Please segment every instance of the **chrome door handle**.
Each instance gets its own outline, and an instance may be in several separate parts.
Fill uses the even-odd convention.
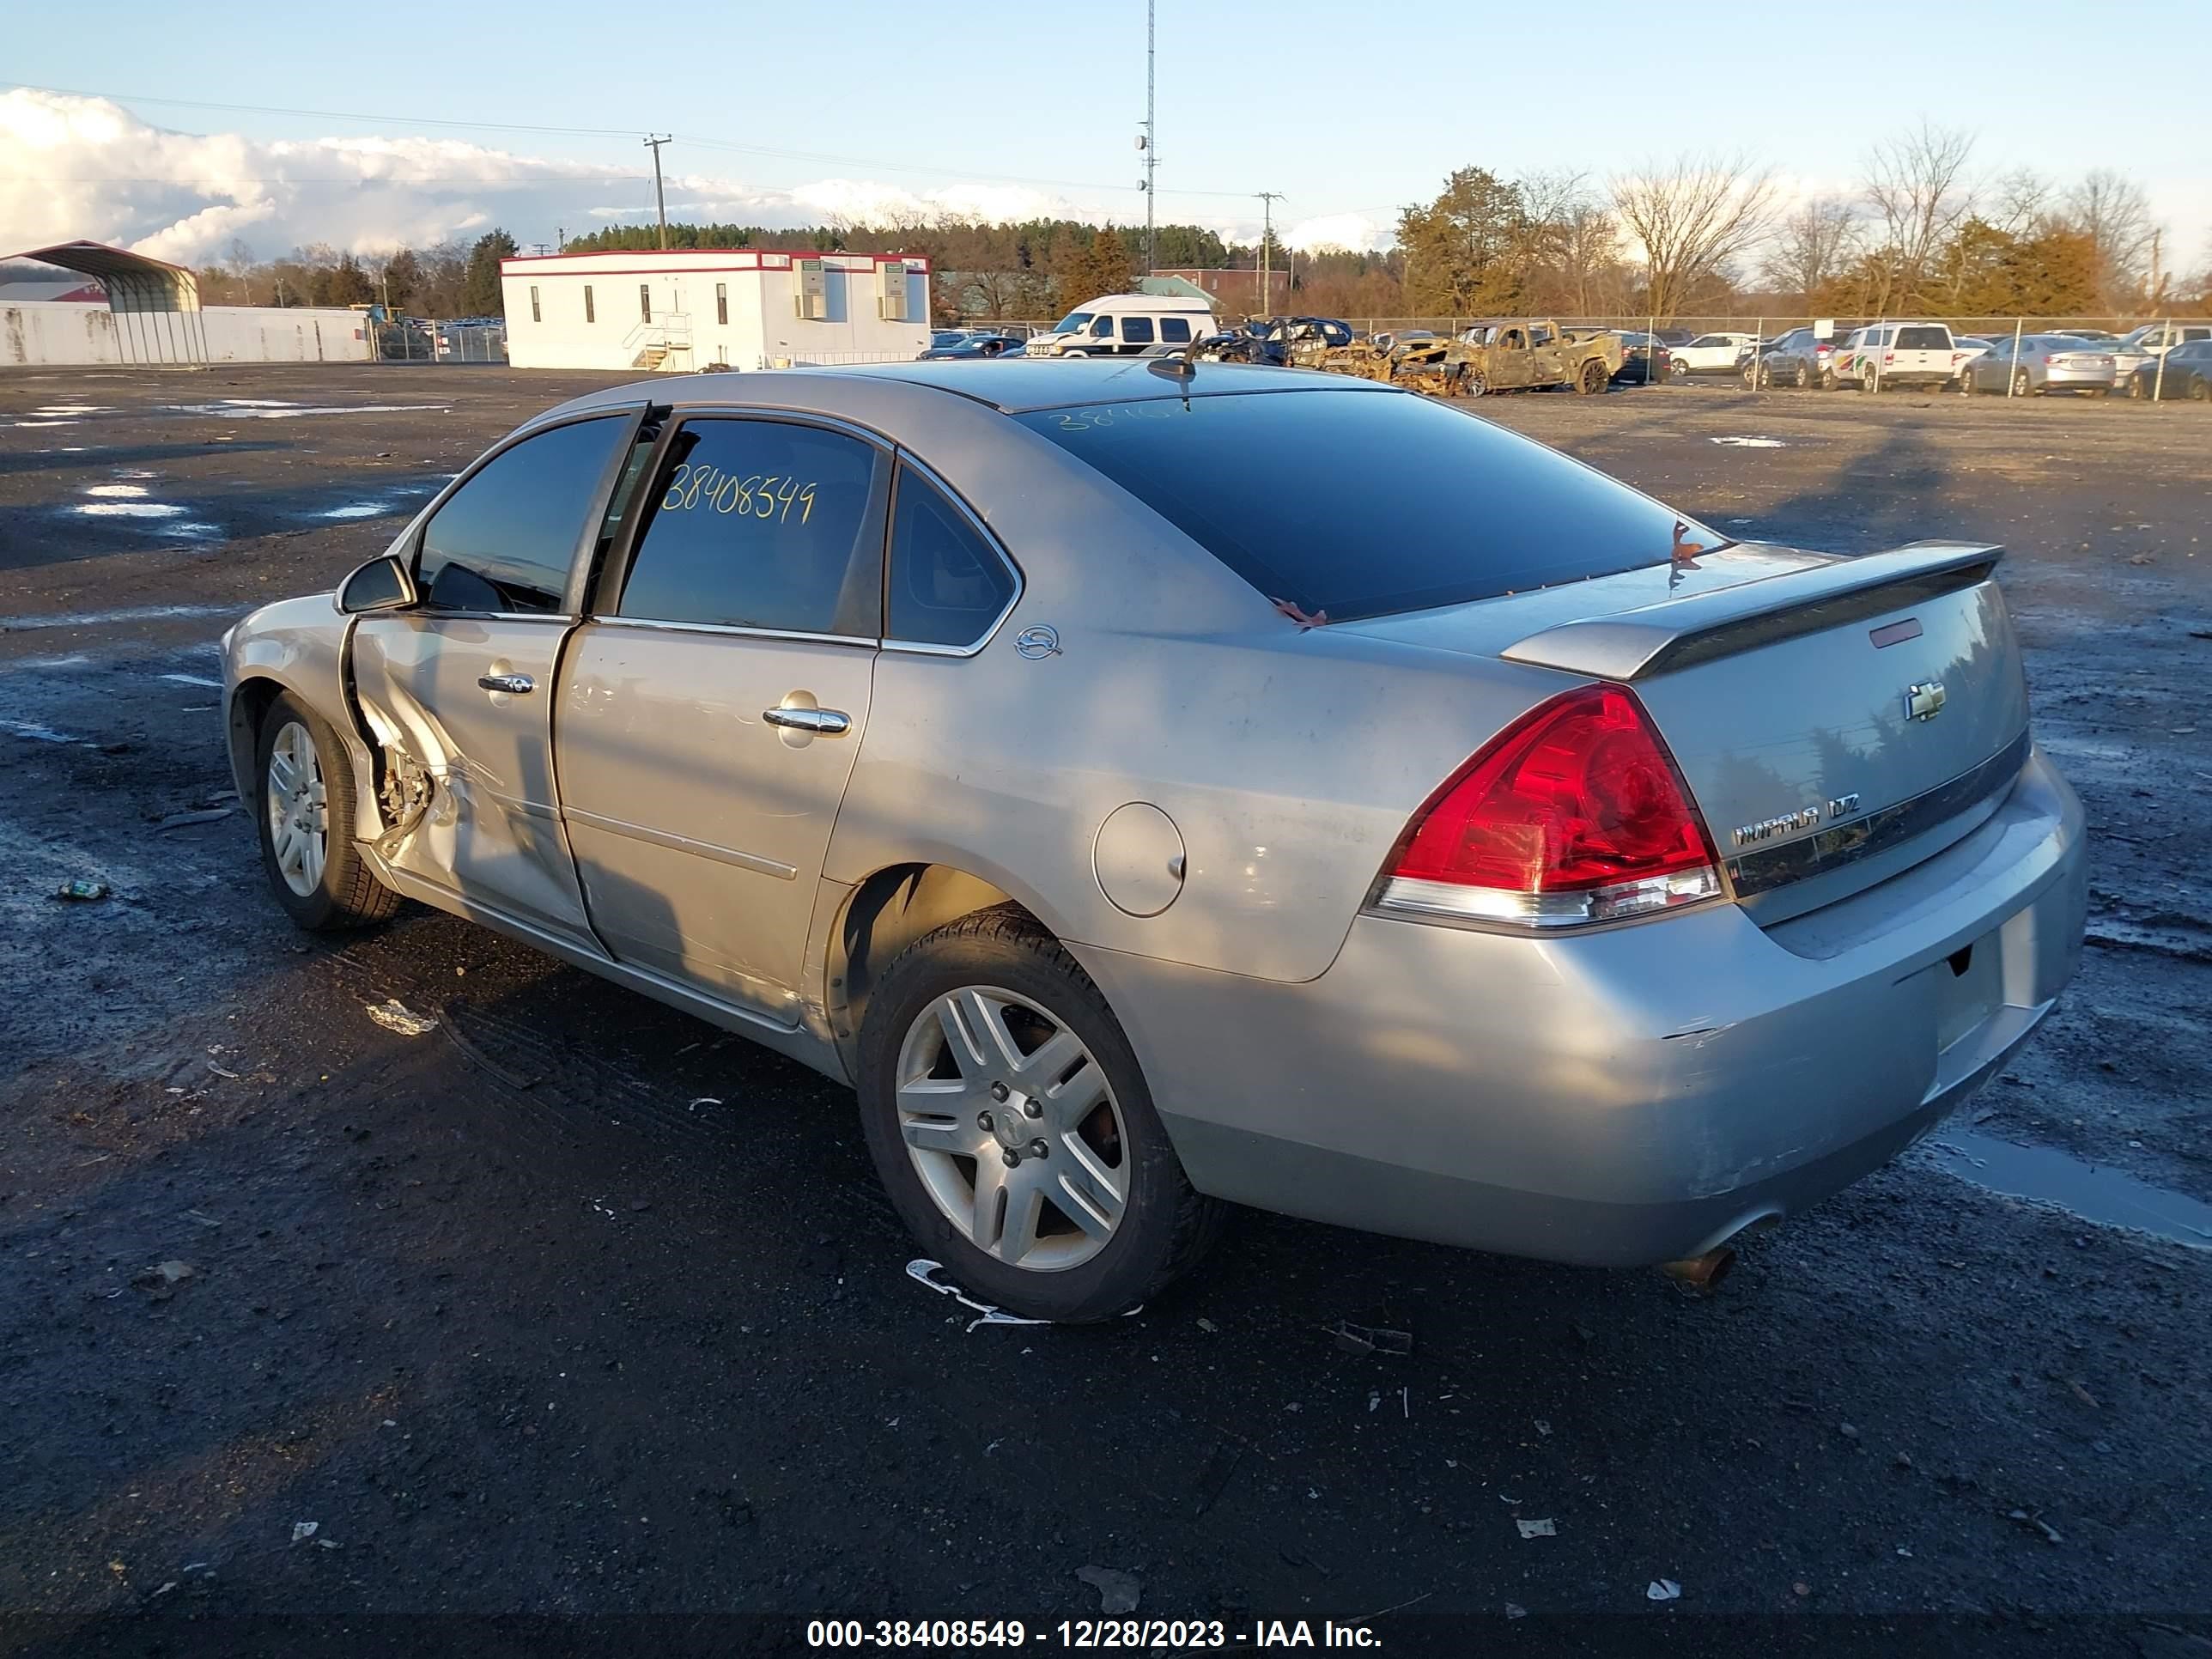
[[[779,706],[764,711],[762,718],[771,725],[825,736],[842,735],[850,730],[851,718],[842,711],[811,707]]]
[[[477,681],[479,687],[488,691],[519,695],[534,691],[534,682],[530,676],[518,673],[482,675]]]

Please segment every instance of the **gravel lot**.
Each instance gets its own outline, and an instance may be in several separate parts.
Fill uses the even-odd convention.
[[[0,1605],[65,1643],[88,1614],[137,1612],[168,1640],[197,1615],[458,1613],[981,1614],[1044,1624],[1099,1611],[1086,1566],[1135,1574],[1146,1615],[1338,1619],[1404,1607],[1407,1651],[1435,1614],[1615,1615],[1620,1632],[1747,1613],[1808,1636],[1935,1632],[2080,1654],[2191,1653],[2212,1608],[2207,1344],[2212,1235],[2191,1236],[2212,1194],[2212,899],[2199,855],[2212,815],[2212,408],[1654,388],[1603,398],[1495,397],[1479,407],[1740,535],[1854,552],[1938,535],[2002,541],[2043,740],[2081,788],[2094,828],[2091,943],[2076,986],[2036,1041],[1945,1138],[1753,1247],[1717,1297],[1691,1301],[1658,1278],[1496,1260],[1248,1214],[1187,1288],[1109,1328],[976,1328],[906,1278],[907,1242],[876,1189],[848,1097],[802,1068],[458,921],[421,910],[338,945],[296,935],[269,900],[219,743],[215,638],[253,603],[331,584],[501,430],[607,376],[362,366],[178,373],[14,371],[0,389]],[[1411,1331],[1410,1357],[1342,1353],[1328,1333],[1340,1320]],[[2054,1205],[1987,1189],[2017,1147]],[[410,1039],[363,1012],[390,996],[441,1024]],[[105,901],[51,897],[71,877],[108,883]],[[2103,1224],[2163,1215],[2167,1239]]]

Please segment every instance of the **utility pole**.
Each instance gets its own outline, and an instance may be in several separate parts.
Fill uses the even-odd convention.
[[[1261,307],[1258,314],[1264,316],[1273,314],[1272,293],[1272,202],[1283,198],[1283,192],[1267,191],[1255,193],[1263,202],[1263,235],[1260,251],[1260,277],[1261,295]]]
[[[657,213],[659,224],[659,246],[663,252],[668,248],[667,228],[661,165],[660,147],[672,140],[668,135],[647,137],[641,142],[653,152]]]
[[[1147,0],[1146,71],[1146,113],[1139,148],[1145,152],[1145,176],[1141,186],[1146,197],[1146,217],[1145,258],[1147,276],[1153,274],[1156,264],[1156,201],[1155,56],[1154,0]]]

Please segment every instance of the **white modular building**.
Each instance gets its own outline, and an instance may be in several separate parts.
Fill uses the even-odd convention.
[[[501,264],[509,362],[517,367],[690,372],[720,368],[744,370],[799,365],[912,360],[929,345],[929,262],[906,256],[743,249],[607,252],[509,258]]]

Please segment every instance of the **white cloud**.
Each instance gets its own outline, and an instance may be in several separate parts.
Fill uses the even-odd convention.
[[[1365,252],[1389,247],[1395,240],[1395,230],[1371,216],[1358,213],[1341,213],[1304,220],[1292,226],[1282,237],[1285,246],[1301,252]]]

